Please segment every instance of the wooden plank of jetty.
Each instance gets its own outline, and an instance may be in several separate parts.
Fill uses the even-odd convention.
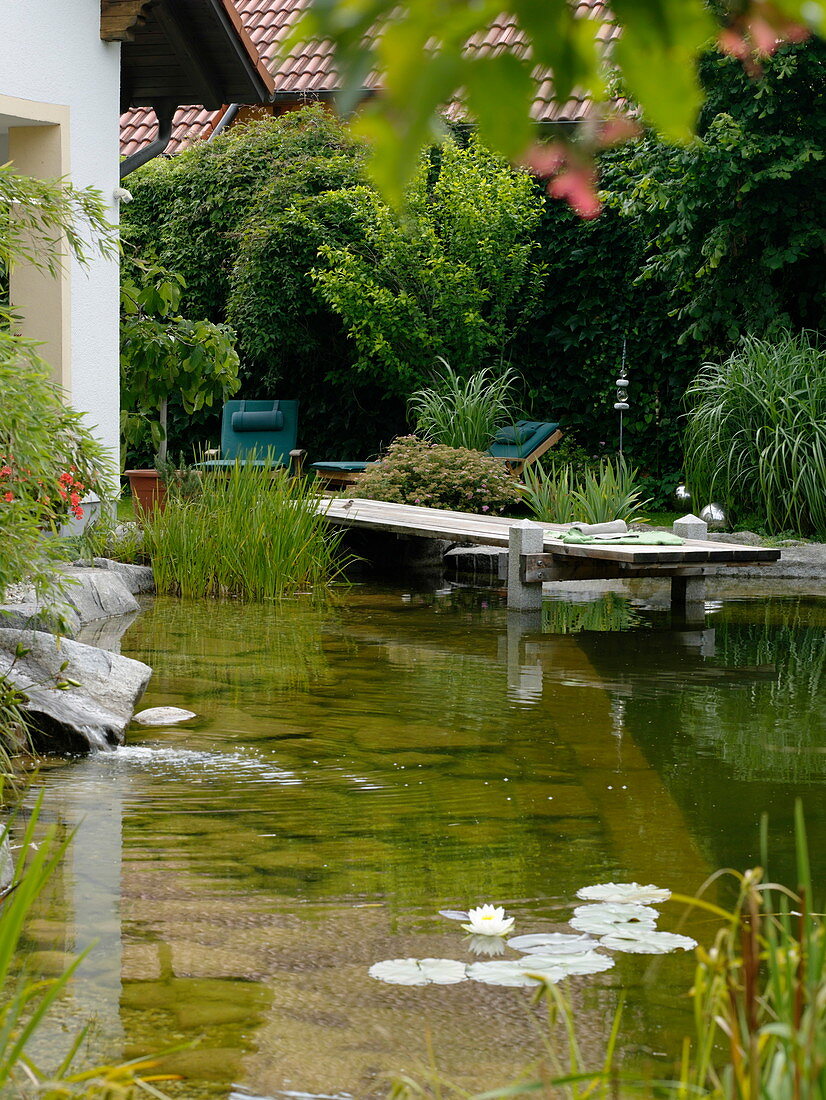
[[[324,498],[319,506],[328,521],[334,524],[398,534],[443,539],[459,543],[508,547],[511,529],[517,521],[506,517],[482,515],[357,498]],[[681,546],[616,545],[611,543],[567,544],[560,540],[571,525],[542,524],[544,553],[559,559],[579,559],[596,560],[645,568],[705,565],[749,565],[769,563],[779,559],[781,551],[771,548],[747,546],[712,541],[688,540]]]

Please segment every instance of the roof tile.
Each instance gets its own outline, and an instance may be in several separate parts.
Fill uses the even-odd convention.
[[[279,48],[311,0],[233,0],[249,36],[273,74],[277,93],[296,93],[328,94],[336,90],[338,82],[331,43],[316,40],[301,44],[284,59],[275,60]],[[494,56],[508,49],[521,57],[530,57],[530,45],[513,16],[503,12],[495,18],[487,31],[477,33],[467,42],[468,53],[477,56]],[[531,113],[535,121],[576,121],[592,116],[595,107],[584,94],[574,92],[564,106],[554,103],[552,76],[546,71],[538,70],[536,95]],[[209,111],[197,106],[180,107],[175,116],[168,152],[176,153],[199,138],[207,138],[223,113]],[[152,112],[144,108],[128,110],[121,118],[121,152],[126,156],[155,138],[156,127]],[[616,38],[619,29],[606,15],[605,0],[575,0],[577,16],[601,21],[596,37],[606,47]],[[458,119],[463,115],[459,96],[448,107],[448,116]],[[377,75],[372,73],[365,84],[373,90],[381,84]]]

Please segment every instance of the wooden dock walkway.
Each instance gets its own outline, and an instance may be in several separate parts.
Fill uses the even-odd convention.
[[[711,541],[687,540],[680,546],[619,545],[611,543],[567,544],[560,540],[570,525],[539,524],[526,521],[355,498],[325,498],[321,505],[328,522],[340,526],[452,541],[457,544],[508,547],[508,605],[521,610],[535,610],[541,600],[541,582],[661,576],[671,578],[672,608],[694,622],[704,613],[705,577],[711,569],[766,564],[779,560],[780,550]]]

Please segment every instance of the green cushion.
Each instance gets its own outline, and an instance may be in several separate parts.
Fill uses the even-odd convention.
[[[311,464],[311,468],[321,471],[328,470],[340,472],[363,472],[369,464],[365,461],[330,461],[328,462],[316,462]]]
[[[558,422],[519,421],[514,425],[499,429],[489,450],[490,454],[495,457],[513,461],[521,461],[525,459],[552,436],[560,427]]]
[[[235,432],[281,431],[284,426],[284,415],[279,409],[269,411],[239,411],[232,414],[231,421],[231,429]]]

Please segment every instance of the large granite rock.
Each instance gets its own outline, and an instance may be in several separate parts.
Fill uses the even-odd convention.
[[[36,747],[42,751],[59,752],[87,752],[91,749],[106,750],[124,742],[124,731],[151,676],[151,668],[140,662],[65,638],[59,639],[48,633],[26,630],[0,629],[0,670],[28,696],[29,702],[25,709],[32,723]],[[51,685],[62,677],[78,681],[81,686],[60,690]],[[25,657],[14,659],[15,650],[20,643],[29,651]]]
[[[110,562],[106,559],[95,559],[109,562],[105,567],[65,567],[62,572],[68,580],[63,596],[50,607],[46,607],[38,602],[33,588],[21,587],[0,606],[0,626],[19,629],[50,630],[59,629],[66,637],[75,637],[86,623],[137,612],[140,606],[132,593],[151,590],[152,574],[149,568]]]

